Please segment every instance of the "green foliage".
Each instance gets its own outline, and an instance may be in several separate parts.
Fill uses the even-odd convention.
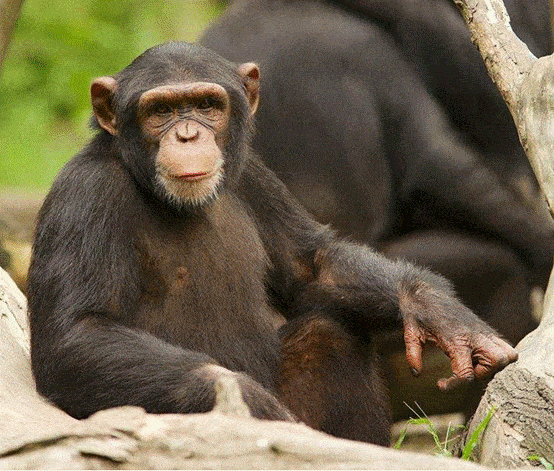
[[[457,438],[452,439],[452,433],[457,429],[463,428],[463,426],[452,426],[449,424],[446,432],[445,439],[441,440],[439,432],[435,426],[419,405],[416,402],[416,406],[419,408],[420,412],[415,410],[407,404],[406,405],[417,418],[412,418],[407,421],[407,425],[393,446],[394,449],[400,449],[401,446],[407,435],[407,432],[410,425],[425,425],[435,444],[436,450],[435,455],[450,457],[453,455],[449,449],[449,446],[452,440],[457,440]]]
[[[420,413],[406,404],[417,418],[413,418],[408,421],[406,428],[400,435],[393,447],[395,449],[399,449],[407,436],[408,426],[422,424],[426,426],[429,433],[433,438],[436,448],[436,455],[451,457],[453,453],[448,449],[451,441],[458,438],[451,438],[453,430],[466,427],[462,426],[453,427],[449,424],[444,441],[440,439],[439,432],[420,406],[416,404],[420,411]],[[466,442],[461,455],[461,459],[469,461],[472,453],[475,448],[480,442],[482,434],[488,425],[496,410],[493,406],[489,411],[487,415],[476,428]],[[533,456],[528,458],[540,460],[543,465],[548,462],[542,458]]]
[[[129,63],[134,57],[155,44],[169,40],[194,40],[211,19],[219,13],[219,3],[215,0],[79,0],[27,0],[13,37],[9,53],[0,76],[0,186],[21,186],[48,187],[61,167],[83,144],[91,135],[87,125],[90,116],[89,85],[94,77],[114,73]]]
[[[415,419],[409,419],[407,422],[407,426],[400,435],[393,447],[395,449],[400,449],[401,446],[407,435],[409,425],[425,425],[429,433],[435,442],[436,450],[435,454],[441,456],[447,456],[451,458],[452,454],[448,448],[448,446],[452,429],[449,427],[447,431],[446,438],[444,441],[441,440],[438,432],[434,425],[428,417],[422,417]]]
[[[528,460],[533,461],[537,461],[542,465],[544,469],[550,470],[554,470],[554,464],[550,462],[544,458],[538,455],[532,455],[528,457]]]
[[[484,432],[496,410],[493,406],[489,411],[487,415],[476,428],[471,435],[464,448],[462,452],[461,458],[465,460],[469,460],[474,449],[480,441],[482,433]]]

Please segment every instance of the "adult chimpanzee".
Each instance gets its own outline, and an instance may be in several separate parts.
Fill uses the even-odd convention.
[[[29,278],[29,304],[32,340],[32,366],[39,392],[78,419],[106,407],[130,404],[141,406],[151,412],[198,412],[210,410],[214,402],[214,382],[222,375],[235,375],[254,417],[292,420],[293,414],[312,426],[339,436],[387,445],[389,425],[387,402],[370,344],[373,334],[403,325],[409,365],[417,372],[421,369],[421,345],[427,341],[436,342],[451,359],[454,375],[438,384],[446,390],[460,382],[486,376],[516,358],[515,351],[454,297],[446,279],[406,263],[392,262],[366,247],[337,239],[329,228],[316,223],[289,194],[282,183],[249,150],[252,116],[258,105],[258,68],[250,63],[235,66],[207,49],[183,43],[171,43],[148,50],[116,76],[96,79],[90,89],[99,135],[62,170],[40,212]]]
[[[452,280],[463,300],[514,343],[536,325],[529,300],[532,286],[546,283],[554,251],[553,224],[519,141],[511,118],[470,39],[466,26],[450,0],[234,0],[224,15],[205,34],[201,42],[233,61],[255,60],[262,65],[264,96],[257,119],[257,132],[253,146],[305,207],[321,222],[332,224],[341,233],[378,248],[390,256],[400,256],[431,267]],[[508,2],[520,31],[538,40],[531,45],[538,54],[549,50],[548,0]]]

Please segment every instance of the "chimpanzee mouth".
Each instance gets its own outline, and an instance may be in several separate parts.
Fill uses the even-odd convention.
[[[189,174],[182,176],[176,176],[165,174],[159,174],[156,179],[159,187],[172,204],[179,206],[201,206],[213,200],[216,196],[223,179],[223,166],[219,165],[209,172],[193,174]]]
[[[206,172],[191,173],[182,175],[169,175],[169,178],[179,181],[184,182],[194,182],[210,178],[220,171],[220,167],[216,168]]]

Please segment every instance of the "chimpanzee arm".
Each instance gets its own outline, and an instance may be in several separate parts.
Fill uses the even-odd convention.
[[[131,404],[143,407],[148,411],[157,413],[174,412],[206,412],[213,407],[215,395],[212,384],[202,372],[207,370],[207,365],[217,365],[208,356],[175,347],[141,331],[125,327],[97,314],[83,313],[79,316],[73,313],[56,310],[53,314],[68,317],[83,317],[80,321],[73,321],[63,329],[52,321],[51,330],[48,334],[33,329],[33,370],[39,392],[76,418],[83,418],[100,409]]]
[[[247,195],[251,193],[250,204],[257,217],[273,266],[269,286],[275,302],[287,316],[301,315],[313,311],[324,312],[338,319],[354,333],[361,336],[403,325],[408,361],[415,373],[420,372],[422,345],[427,341],[435,342],[450,358],[454,376],[439,382],[441,389],[451,389],[458,382],[487,376],[518,358],[515,350],[498,337],[490,327],[456,299],[448,281],[440,276],[405,262],[389,260],[365,246],[339,240],[325,227],[318,224],[300,207],[274,175],[254,159],[242,183]],[[257,178],[246,178],[253,175]]]
[[[341,318],[355,329],[374,329],[400,319],[403,325],[407,359],[415,375],[420,373],[422,366],[422,345],[428,341],[436,344],[450,357],[453,377],[439,380],[439,388],[446,390],[455,387],[458,382],[486,377],[518,358],[516,351],[496,335],[494,331],[456,298],[447,280],[440,276],[402,261],[390,261],[366,247],[338,241],[321,247],[315,254],[315,279],[309,283],[300,299],[302,303],[298,310],[314,309],[330,313],[336,318]]]
[[[29,303],[32,365],[38,391],[75,417],[83,418],[100,409],[129,404],[143,407],[150,412],[198,412],[211,410],[215,401],[214,383],[220,375],[232,375],[236,377],[253,415],[262,418],[291,419],[291,415],[274,397],[246,375],[234,373],[221,367],[207,355],[174,346],[133,326],[139,290],[136,257],[133,244],[136,225],[134,210],[144,210],[143,206],[136,207],[136,188],[126,184],[130,178],[115,162],[100,165],[81,159],[65,168],[47,198],[39,216],[33,258],[29,274]]]
[[[211,411],[215,402],[215,382],[221,375],[235,376],[253,416],[266,419],[292,420],[293,416],[266,390],[245,374],[235,373],[220,366],[207,355],[174,346],[140,330],[125,327],[106,318],[88,313],[82,319],[67,327],[62,335],[60,326],[54,326],[59,333],[39,334],[34,328],[33,335],[33,368],[39,392],[76,418],[85,418],[97,410],[124,405],[137,405],[152,413],[195,413]]]

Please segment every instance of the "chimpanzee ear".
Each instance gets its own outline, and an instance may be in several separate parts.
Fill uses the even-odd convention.
[[[259,69],[256,64],[252,63],[244,63],[239,66],[239,72],[242,77],[243,83],[245,87],[251,110],[251,114],[255,113],[257,109],[259,101],[259,80],[260,74]]]
[[[116,89],[117,83],[113,77],[98,77],[91,83],[91,100],[95,116],[100,126],[112,135],[117,135],[116,122],[116,116],[113,109],[112,100]]]

